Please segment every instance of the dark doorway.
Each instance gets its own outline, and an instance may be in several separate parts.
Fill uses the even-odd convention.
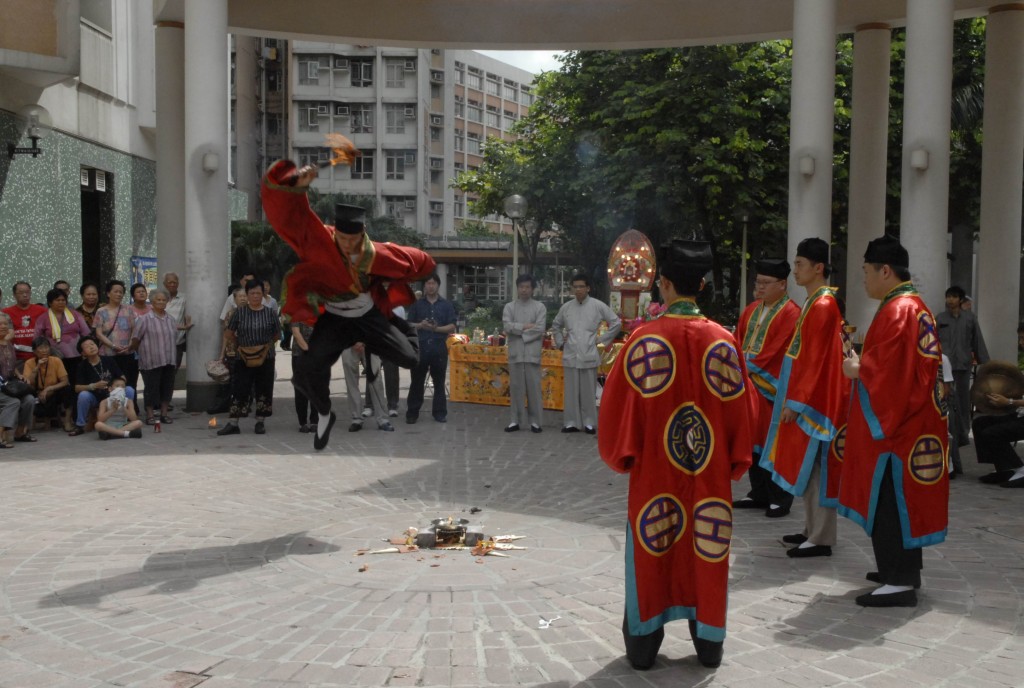
[[[115,279],[115,236],[113,180],[111,173],[84,167],[81,170],[81,216],[82,238],[82,275],[83,283],[92,282],[99,285],[102,297],[103,286],[108,280]]]

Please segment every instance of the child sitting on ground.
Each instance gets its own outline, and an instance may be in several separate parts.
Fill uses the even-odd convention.
[[[125,387],[126,383],[123,378],[117,378],[111,383],[113,386],[108,397],[99,403],[95,427],[101,440],[124,438],[141,438],[143,422],[137,417],[133,404],[127,403]]]

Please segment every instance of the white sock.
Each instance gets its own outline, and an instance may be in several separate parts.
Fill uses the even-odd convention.
[[[1012,480],[1024,477],[1024,467],[1020,467],[1022,468],[1018,468],[1010,479]]]
[[[779,508],[779,505],[777,504],[772,503],[771,505],[770,503],[770,509],[775,509]]]
[[[806,540],[805,542],[799,545],[799,549],[804,549],[817,546],[817,545],[809,540]]]
[[[327,431],[328,426],[330,421],[330,415],[329,413],[325,415],[320,415],[318,419],[317,432],[317,437],[323,437]]]
[[[873,595],[880,595],[891,594],[908,591],[913,589],[913,586],[904,586],[890,585],[884,585],[872,592]]]
[[[123,433],[123,437],[125,438],[129,438],[130,436],[130,432],[128,431],[124,431]]]

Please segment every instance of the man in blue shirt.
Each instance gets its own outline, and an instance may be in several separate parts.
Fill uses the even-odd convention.
[[[429,371],[434,388],[432,412],[435,421],[443,423],[447,421],[447,409],[445,389],[445,382],[448,360],[446,342],[448,335],[455,332],[457,316],[453,304],[439,295],[440,279],[434,272],[424,281],[424,296],[410,307],[407,320],[415,329],[418,335],[420,356],[418,364],[412,369],[410,387],[407,403],[406,422],[413,425],[417,420],[423,403],[425,380]]]

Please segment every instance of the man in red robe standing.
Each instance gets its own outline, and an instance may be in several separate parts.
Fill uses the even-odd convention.
[[[669,308],[663,316],[634,330],[607,377],[598,423],[598,444],[601,457],[614,471],[629,473],[628,516],[623,634],[628,658],[636,670],[653,667],[664,635],[664,623],[687,618],[699,661],[707,667],[719,666],[722,657],[726,618],[728,567],[732,527],[730,479],[738,480],[749,465],[751,446],[748,381],[742,359],[729,332],[700,314],[695,301],[712,261],[708,243],[677,240],[662,248],[659,258],[660,291]]]
[[[772,480],[772,473],[758,464],[769,428],[783,361],[801,310],[788,296],[788,277],[791,270],[787,261],[780,259],[761,259],[756,264],[755,299],[740,316],[735,338],[743,353],[753,390],[752,399],[755,407],[753,423],[753,462],[748,473],[751,488],[746,497],[733,502],[733,508],[750,509],[764,509],[767,517],[782,517],[790,512],[793,495],[783,489]]]
[[[316,319],[308,350],[295,363],[295,384],[307,397],[319,416],[313,448],[324,449],[337,416],[332,412],[329,391],[330,369],[344,350],[359,342],[365,343],[367,355],[373,354],[409,369],[418,363],[417,334],[405,321],[391,316],[394,308],[411,304],[415,299],[408,282],[424,278],[435,269],[435,261],[419,249],[371,241],[365,232],[365,208],[337,203],[334,226],[325,225],[310,207],[305,193],[318,172],[316,165],[297,169],[291,161],[277,161],[262,179],[261,194],[265,214],[276,232],[292,247],[301,262],[285,276],[282,313],[287,321],[308,322]]]
[[[805,530],[801,533],[783,536],[783,541],[797,546],[787,550],[787,556],[799,558],[831,555],[836,539],[836,510],[841,462],[841,435],[847,414],[850,383],[843,375],[844,345],[843,316],[833,288],[826,285],[829,270],[829,246],[819,238],[808,238],[798,244],[793,273],[796,283],[806,289],[807,297],[783,362],[771,424],[760,461],[764,468],[772,470],[774,481],[793,495],[805,497]]]
[[[882,301],[866,335],[860,357],[853,355],[843,365],[845,376],[856,381],[846,438],[845,462],[839,497],[839,512],[862,526],[871,538],[878,571],[867,573],[867,579],[882,586],[855,599],[858,605],[870,607],[917,606],[916,588],[921,586],[922,547],[943,542],[947,533],[949,484],[946,462],[949,430],[942,409],[941,351],[934,317],[910,281],[908,251],[894,238],[886,236],[870,241],[864,257],[865,288],[869,297]]]

